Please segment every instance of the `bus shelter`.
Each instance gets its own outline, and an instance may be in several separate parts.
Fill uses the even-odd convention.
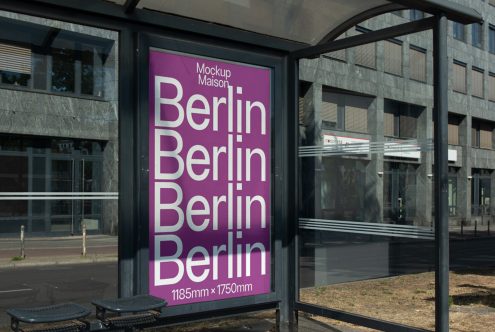
[[[168,324],[276,308],[281,328],[287,328],[296,321],[298,312],[305,312],[386,331],[415,331],[420,329],[306,302],[300,299],[301,267],[299,247],[302,229],[319,229],[312,219],[301,218],[303,178],[309,176],[300,160],[303,155],[312,156],[327,151],[323,143],[314,137],[305,147],[301,143],[299,108],[303,87],[300,82],[300,63],[328,53],[429,30],[433,31],[434,92],[433,135],[429,150],[434,152],[435,224],[425,236],[434,240],[435,266],[435,319],[437,331],[448,331],[449,318],[448,273],[449,269],[448,222],[447,90],[448,86],[447,41],[447,21],[451,20],[465,24],[482,22],[480,14],[455,2],[435,0],[359,0],[275,1],[229,0],[218,1],[92,0],[79,1],[39,0],[24,1],[4,0],[0,4],[2,10],[116,31],[118,35],[119,199],[119,275],[118,286],[120,296],[151,294],[166,299],[170,306],[162,313]],[[364,21],[383,14],[406,9],[422,10],[428,14],[422,19],[346,37],[345,32]],[[364,148],[367,154],[387,147],[352,141],[349,155]],[[305,132],[305,138],[321,135],[314,127]],[[48,30],[45,41],[55,38]]]

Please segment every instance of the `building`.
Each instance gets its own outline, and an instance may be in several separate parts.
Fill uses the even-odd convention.
[[[118,100],[117,85],[118,45],[117,34],[111,31],[1,11],[0,16],[0,98],[2,102],[0,128],[0,181],[4,198],[10,200],[0,200],[0,234],[10,236],[19,233],[22,224],[28,233],[60,235],[76,234],[81,232],[81,226],[85,223],[89,232],[117,234],[117,223],[118,125]],[[36,199],[28,199],[31,193]]]

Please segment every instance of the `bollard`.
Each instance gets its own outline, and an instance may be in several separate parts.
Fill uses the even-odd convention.
[[[20,254],[21,257],[23,258],[27,257],[25,255],[25,237],[24,232],[25,226],[23,225],[21,225],[20,236],[21,253]]]
[[[86,249],[86,226],[87,225],[83,224],[82,229],[82,256],[85,257],[87,252]]]
[[[477,235],[477,219],[475,219],[475,223],[474,234],[475,238]]]

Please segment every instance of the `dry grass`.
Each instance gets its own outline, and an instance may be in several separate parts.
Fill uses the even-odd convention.
[[[434,315],[434,272],[417,274],[348,283],[322,287],[310,288],[301,290],[300,296],[302,301],[384,320],[422,328],[433,331],[435,322]],[[481,272],[477,271],[450,274],[450,291],[452,303],[450,309],[450,331],[463,332],[485,331],[495,331],[495,270]],[[340,325],[334,321],[318,318],[323,322]],[[364,331],[372,331],[369,329],[358,329]]]

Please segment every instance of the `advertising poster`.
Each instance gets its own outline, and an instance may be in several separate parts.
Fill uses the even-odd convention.
[[[271,70],[267,68],[160,50],[150,49],[149,86],[150,90],[149,129],[150,176],[149,207],[149,245],[150,250],[149,273],[149,294],[166,299],[170,306],[270,293],[270,235],[271,155],[270,148]]]

